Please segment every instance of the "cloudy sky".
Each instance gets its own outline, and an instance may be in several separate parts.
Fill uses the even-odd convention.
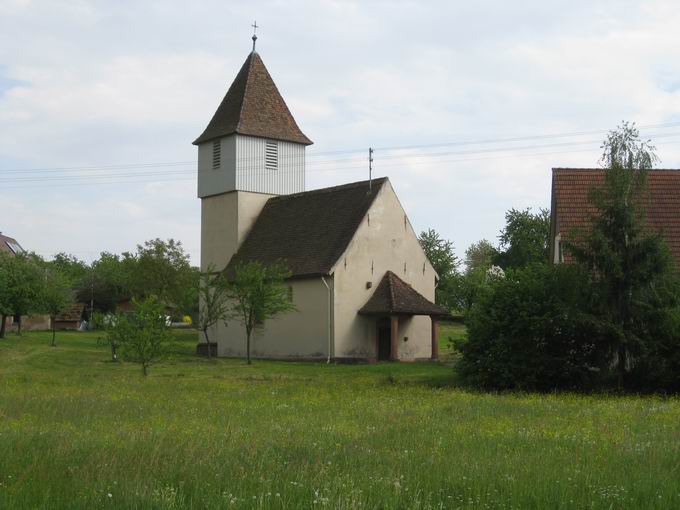
[[[196,148],[190,144],[203,130],[250,50],[253,19],[258,22],[258,50],[303,131],[316,143],[308,149],[307,189],[365,179],[367,147],[375,147],[375,175],[389,176],[416,230],[433,228],[454,242],[460,255],[469,244],[483,237],[495,242],[507,208],[548,207],[552,166],[596,166],[604,134],[623,120],[635,121],[657,146],[663,167],[680,167],[680,8],[676,0],[616,1],[311,1],[58,1],[0,0],[0,229],[26,247],[48,257],[63,250],[89,261],[103,251],[122,252],[151,237],[179,239],[197,263],[200,247],[200,205],[196,195]]]

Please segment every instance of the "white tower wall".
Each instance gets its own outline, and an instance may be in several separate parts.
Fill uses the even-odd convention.
[[[305,191],[305,145],[296,143],[250,136],[236,134],[200,144],[198,148],[198,196],[202,198],[232,191],[246,191],[276,195],[290,194]],[[215,143],[219,144],[219,162],[215,157],[216,148]]]

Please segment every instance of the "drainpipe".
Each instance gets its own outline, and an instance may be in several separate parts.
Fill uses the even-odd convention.
[[[328,333],[327,332],[328,339],[328,349],[327,364],[330,364],[331,360],[331,290],[324,276],[322,276],[321,279],[327,290],[327,296],[328,294],[327,303],[327,311]]]

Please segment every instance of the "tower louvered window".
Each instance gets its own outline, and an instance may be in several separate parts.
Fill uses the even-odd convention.
[[[265,147],[265,165],[267,170],[278,170],[278,143],[275,141],[267,141]]]
[[[218,140],[213,142],[213,150],[212,169],[219,169],[221,165],[221,142],[222,141]]]

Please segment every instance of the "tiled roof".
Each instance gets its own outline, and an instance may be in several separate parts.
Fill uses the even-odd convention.
[[[15,255],[18,251],[20,253],[24,251],[23,249],[16,240],[10,237],[0,234],[0,252],[5,252],[11,255]]]
[[[309,145],[314,143],[302,133],[272,79],[258,53],[250,53],[204,132],[192,143],[196,145],[217,138],[236,133],[299,143]]]
[[[82,303],[74,303],[64,312],[60,315],[56,317],[56,321],[80,321],[82,317],[83,310],[85,309],[85,305]]]
[[[370,194],[368,180],[344,185],[288,195],[277,196],[268,200],[243,243],[227,265],[227,274],[231,276],[238,263],[256,260],[268,265],[281,262],[291,271],[293,277],[327,275],[345,250],[383,184],[387,182],[387,178],[374,179]]]
[[[557,233],[561,233],[562,240],[568,240],[570,232],[575,228],[588,226],[597,211],[589,201],[588,196],[590,188],[600,186],[604,183],[604,169],[591,169],[554,168],[552,183],[552,209],[556,219]],[[648,171],[647,182],[649,200],[646,210],[646,222],[650,229],[662,235],[666,241],[678,267],[680,267],[680,170],[672,169],[656,169]],[[569,256],[565,252],[565,259],[569,260]]]
[[[448,311],[444,308],[433,303],[419,293],[392,272],[388,270],[372,295],[364,306],[359,310],[359,314],[368,315],[396,314],[417,315],[448,315]]]

